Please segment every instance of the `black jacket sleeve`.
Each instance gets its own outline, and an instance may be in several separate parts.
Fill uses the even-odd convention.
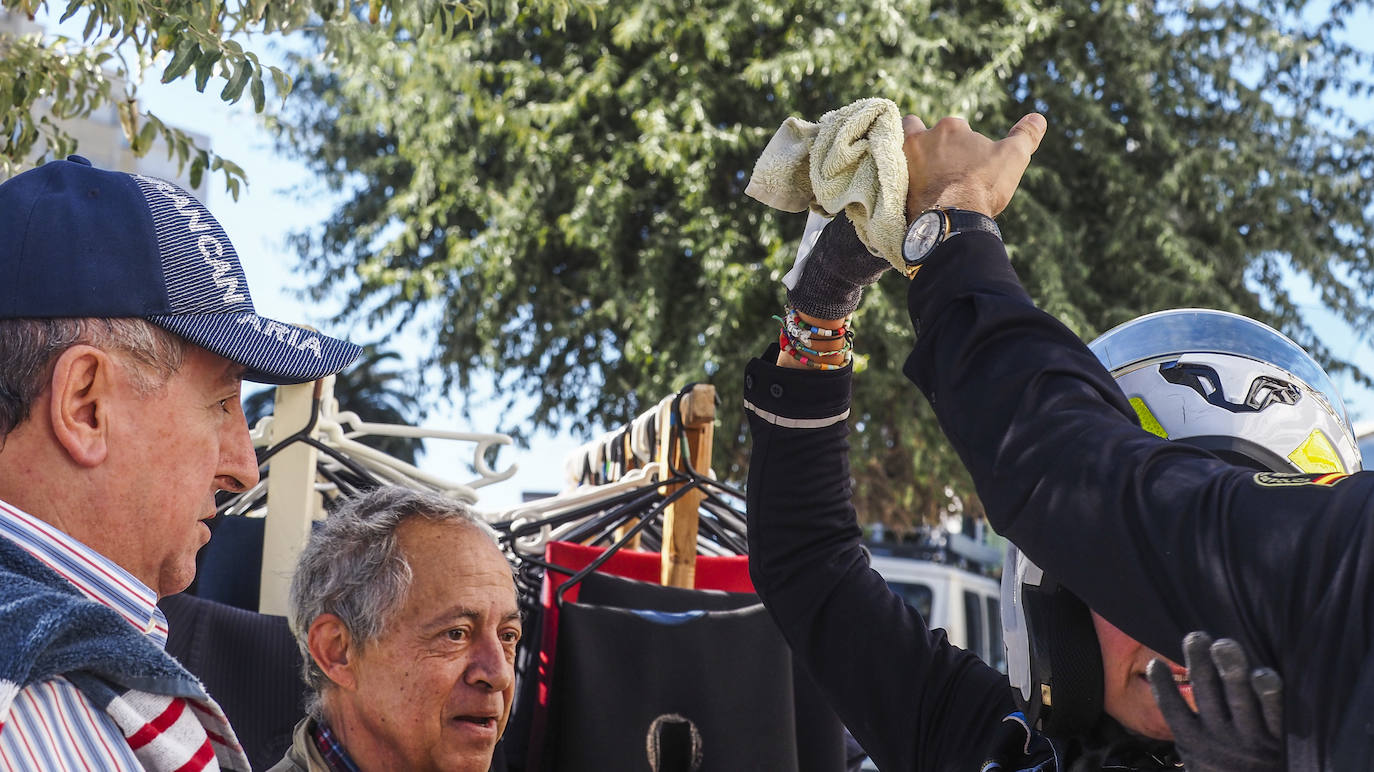
[[[1349,704],[1356,677],[1370,660],[1374,631],[1374,573],[1370,529],[1374,519],[1374,473],[1338,476],[1260,474],[1231,466],[1192,446],[1164,441],[1139,429],[1129,404],[1085,345],[1052,317],[1035,309],[1013,273],[1001,242],[986,234],[961,234],[940,247],[910,286],[909,309],[918,337],[904,370],[930,400],[945,432],[973,476],[993,526],[1125,632],[1177,661],[1184,633],[1197,629],[1240,640],[1258,662],[1276,667],[1284,677],[1289,761],[1294,768],[1317,768],[1325,755],[1322,749]]]
[[[753,440],[747,496],[751,574],[757,590],[790,645],[866,752],[885,770],[976,770],[981,766],[989,737],[1002,718],[1015,709],[1006,678],[970,653],[949,644],[942,630],[930,631],[921,616],[890,591],[882,577],[869,567],[852,505],[846,423],[850,397],[850,370],[816,372],[776,367],[776,347],[747,366],[745,400]]]

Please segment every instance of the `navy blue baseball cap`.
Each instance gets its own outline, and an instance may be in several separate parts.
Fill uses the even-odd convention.
[[[51,162],[0,183],[0,318],[141,318],[247,368],[247,380],[273,384],[303,383],[340,371],[359,355],[359,346],[256,314],[238,256],[221,226],[195,197],[170,181],[96,168],[79,155]]]

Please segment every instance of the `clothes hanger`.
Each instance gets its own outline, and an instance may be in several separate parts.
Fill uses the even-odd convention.
[[[353,411],[339,411],[334,400],[327,406],[322,404],[322,382],[317,381],[314,386],[308,419],[304,427],[277,442],[271,442],[274,417],[270,416],[260,420],[249,433],[256,447],[268,447],[260,456],[260,463],[264,463],[283,448],[295,442],[305,442],[331,457],[361,479],[377,484],[393,484],[441,492],[471,504],[479,500],[475,489],[509,479],[519,468],[514,464],[502,471],[496,471],[486,462],[490,448],[513,444],[512,438],[504,434],[469,432],[364,421]],[[377,436],[464,441],[475,443],[471,465],[478,478],[464,482],[459,482],[424,470],[356,440],[367,436]]]
[[[520,533],[514,547],[521,553],[542,553],[545,544],[556,537],[552,526],[555,519],[560,526],[570,520],[559,516],[591,507],[587,514],[594,514],[604,508],[605,502],[622,493],[647,489],[651,490],[664,483],[663,464],[651,463],[645,466],[632,470],[620,479],[603,485],[583,486],[555,496],[526,503],[509,510],[479,514],[488,523],[508,522],[511,531]]]
[[[659,484],[656,480],[646,484],[628,489],[610,498],[600,499],[572,509],[562,510],[546,517],[530,519],[527,515],[513,520],[509,532],[513,548],[522,554],[543,554],[545,545],[551,541],[578,541],[569,532],[580,527],[590,518],[601,520],[611,516],[622,516],[626,513],[642,512],[661,496],[658,492]]]
[[[560,585],[555,595],[555,604],[561,608],[564,602],[564,596],[568,589],[596,570],[627,544],[666,510],[667,506],[684,496],[688,491],[693,490],[694,486],[688,485],[674,491],[654,504],[644,515],[615,542],[583,568],[574,573]]]

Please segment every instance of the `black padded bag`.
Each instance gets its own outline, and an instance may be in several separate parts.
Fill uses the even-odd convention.
[[[544,756],[551,770],[613,772],[735,772],[739,770],[798,770],[793,705],[791,653],[761,604],[731,611],[702,611],[668,614],[572,603],[562,607],[550,719],[549,750]]]
[[[667,587],[607,574],[593,573],[582,581],[578,601],[589,604],[631,609],[635,608],[669,612],[681,612],[699,609],[710,610],[725,610],[742,608],[760,602],[755,594]],[[847,768],[847,752],[844,726],[807,671],[799,662],[794,661],[793,674],[794,714],[799,772],[836,772]]]

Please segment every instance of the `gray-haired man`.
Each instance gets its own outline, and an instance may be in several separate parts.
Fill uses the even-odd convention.
[[[291,748],[273,772],[301,770],[487,770],[509,715],[514,688],[514,655],[522,630],[512,574],[489,529],[458,502],[439,496],[386,486],[348,503],[321,524],[301,556],[291,589],[293,627],[305,661],[305,680],[314,693],[306,718],[297,727]]]

